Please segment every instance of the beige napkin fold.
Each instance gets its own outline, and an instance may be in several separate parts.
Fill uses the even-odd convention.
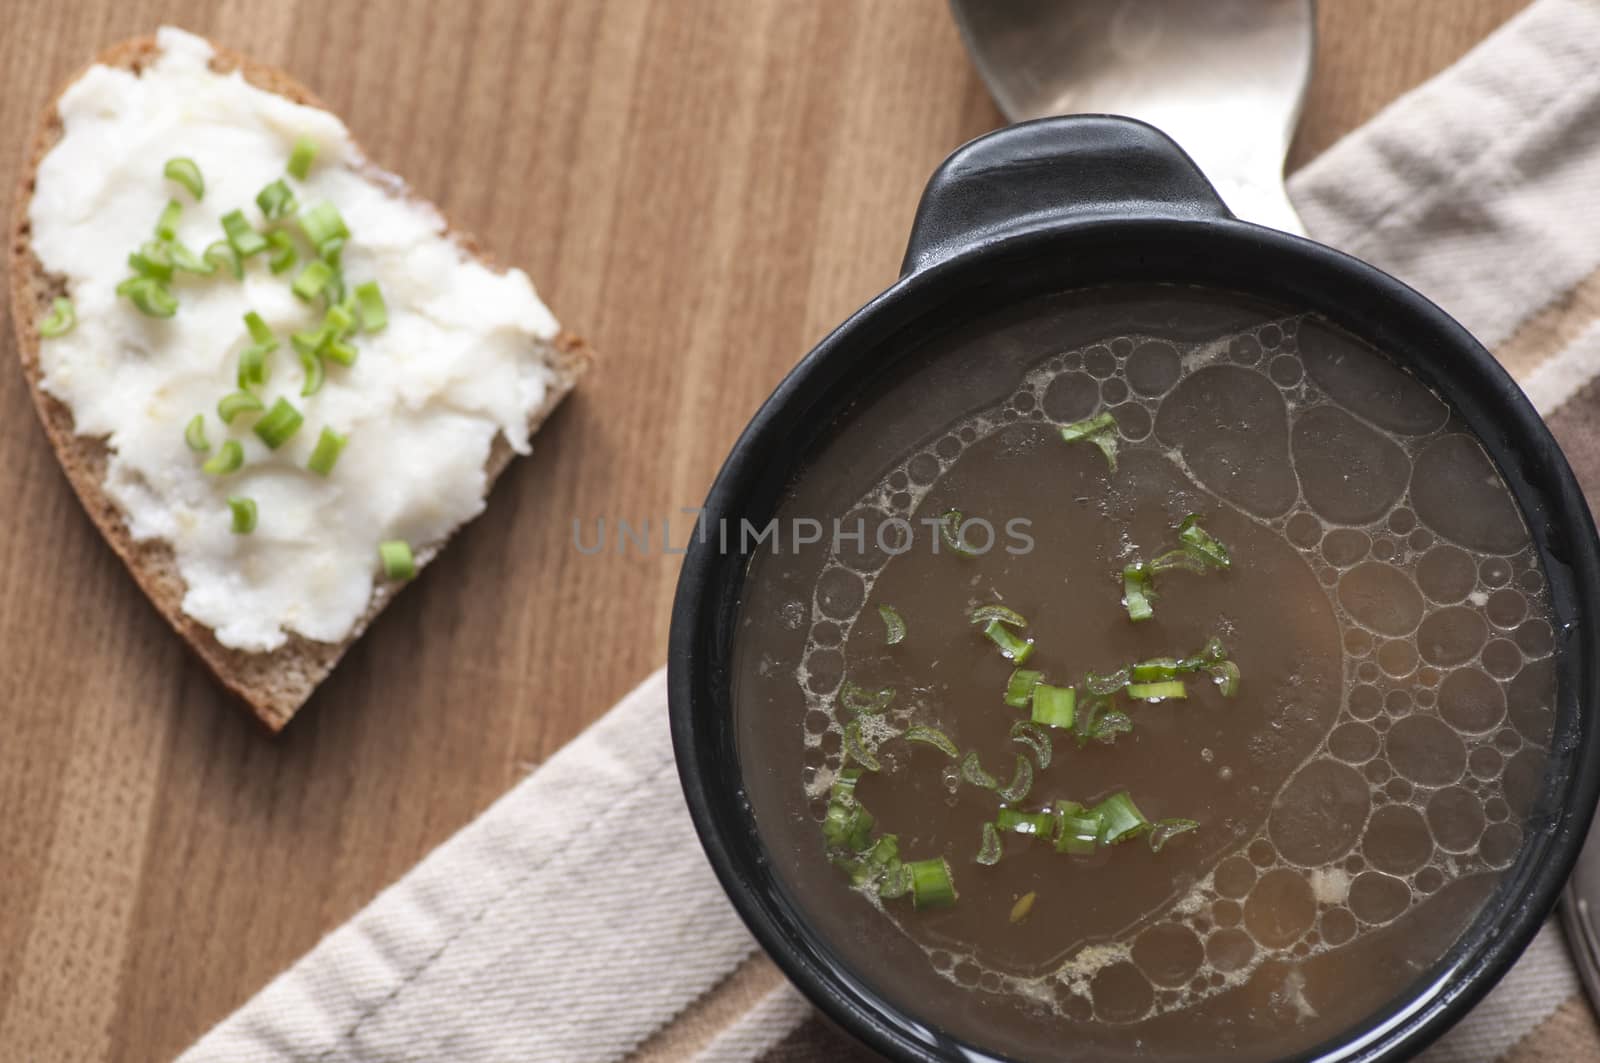
[[[697,845],[677,783],[667,730],[664,675],[658,671],[606,715],[183,1055],[187,1061],[611,1060],[620,1058],[796,1061],[869,1057],[822,1023],[756,948],[722,894]],[[1296,176],[1290,191],[1312,235],[1394,272],[1465,321],[1527,387],[1591,490],[1600,488],[1600,395],[1590,386],[1600,361],[1600,1],[1540,0],[1455,66],[1395,104]],[[1600,1041],[1561,937],[1552,924],[1481,1006],[1426,1054],[1427,1063],[1600,1058]]]

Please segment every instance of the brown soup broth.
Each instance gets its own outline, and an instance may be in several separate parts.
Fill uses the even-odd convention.
[[[842,416],[780,502],[776,539],[754,552],[742,603],[734,672],[738,743],[751,804],[777,875],[836,955],[889,1000],[974,1045],[1027,1058],[1266,1058],[1314,1046],[1387,1004],[1433,964],[1471,921],[1516,855],[1549,749],[1555,680],[1544,580],[1517,506],[1475,439],[1439,398],[1368,346],[1317,317],[1206,289],[1144,285],[1056,296],[946,335]],[[1001,701],[1013,667],[967,618],[973,607],[998,601],[1024,614],[1035,649],[1027,664],[1063,686],[1152,656],[1186,656],[1217,636],[1242,675],[1235,698],[1191,675],[1185,700],[1120,702],[1134,728],[1108,745],[1055,732],[1048,768],[1011,734],[1028,712]],[[960,900],[937,910],[859,890],[827,858],[819,824],[843,758],[844,682],[896,691],[888,710],[859,717],[882,770],[863,773],[855,793],[907,859],[947,858]],[[976,863],[982,827],[1006,802],[961,777],[958,759],[902,736],[912,725],[934,726],[1005,784],[1020,756],[1035,763],[1024,811],[1128,790],[1148,818],[1190,817],[1200,825],[1154,852],[1142,839],[1069,856],[1044,839],[1005,834],[998,864]],[[1232,554],[1227,571],[1162,573],[1152,619],[1133,624],[1122,606],[1122,566],[1170,550],[1178,523],[1191,512]],[[959,557],[928,521],[954,508],[994,529],[987,551]],[[1059,427],[1110,409],[1119,433],[1115,471],[1095,445],[1063,442]],[[890,646],[880,604],[904,618],[906,638]],[[974,525],[967,539],[975,550],[990,538]]]

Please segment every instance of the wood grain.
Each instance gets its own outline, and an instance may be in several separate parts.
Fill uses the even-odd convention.
[[[894,276],[922,180],[949,149],[998,123],[939,0],[774,0],[572,3],[555,0],[336,0],[11,1],[0,45],[0,188],[12,188],[35,115],[62,79],[104,44],[172,21],[286,67],[337,108],[381,163],[404,174],[502,259],[525,266],[560,317],[594,341],[602,363],[503,480],[488,510],[374,626],[284,735],[271,741],[191,661],[90,527],[47,448],[10,350],[0,357],[0,931],[0,1058],[159,1060],[175,1054],[583,727],[663,659],[676,558],[659,552],[581,556],[572,545],[572,520],[661,519],[697,503],[747,416],[809,345]],[[1293,158],[1304,161],[1405,88],[1446,65],[1523,4],[1521,0],[1325,0],[1319,18],[1319,64]]]

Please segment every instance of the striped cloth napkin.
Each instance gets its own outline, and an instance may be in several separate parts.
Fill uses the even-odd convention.
[[[700,852],[677,783],[667,729],[664,675],[657,672],[589,729],[191,1048],[182,1059],[198,1061],[637,1060],[816,1061],[872,1058],[819,1019],[757,948],[731,909]],[[1471,328],[1522,382],[1564,446],[1587,491],[1600,487],[1600,323],[1600,0],[1540,0],[1454,67],[1404,98],[1293,178],[1290,192],[1312,235],[1374,263],[1423,290]],[[1547,925],[1518,965],[1477,1010],[1424,1055],[1427,1063],[1600,1059],[1600,1039],[1558,929]]]

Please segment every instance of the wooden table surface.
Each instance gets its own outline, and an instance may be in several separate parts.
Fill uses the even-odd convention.
[[[609,4],[538,0],[324,0],[9,0],[0,47],[0,188],[14,188],[34,121],[63,80],[103,45],[171,21],[285,67],[329,101],[379,162],[401,173],[504,260],[525,266],[563,322],[592,339],[601,363],[497,488],[488,510],[369,631],[281,738],[270,739],[195,664],[97,536],[57,467],[8,350],[0,367],[0,1059],[169,1059],[580,730],[664,659],[676,557],[577,553],[572,520],[659,519],[698,503],[739,428],[786,370],[837,321],[894,278],[921,183],[945,153],[1000,121],[962,51],[942,0],[613,0]],[[1304,162],[1402,91],[1449,63],[1522,6],[1525,0],[1322,0],[1317,65],[1292,163]]]

